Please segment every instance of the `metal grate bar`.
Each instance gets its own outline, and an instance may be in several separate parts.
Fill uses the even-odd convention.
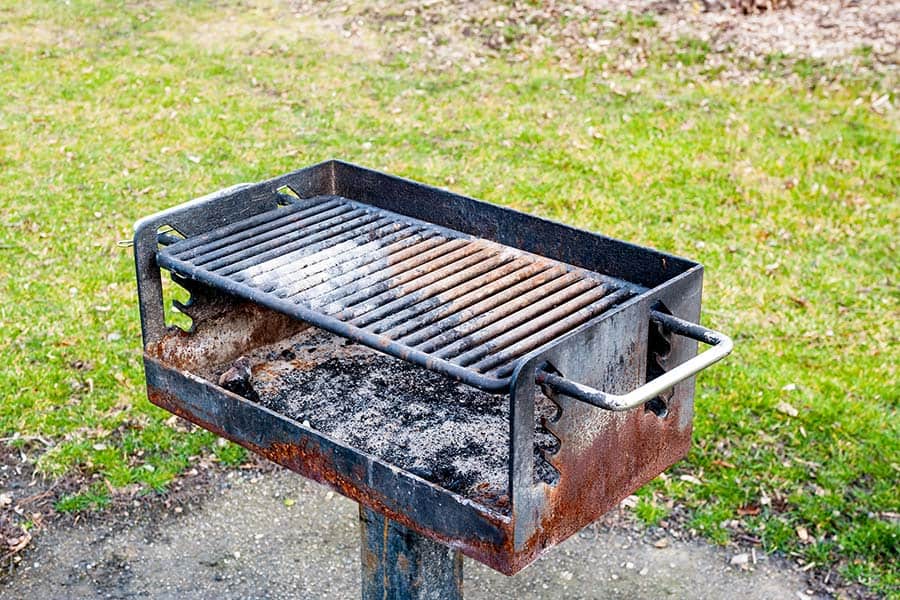
[[[517,298],[547,283],[564,275],[566,271],[561,267],[555,267],[527,279],[497,294],[478,302],[470,307],[457,310],[453,307],[442,311],[436,316],[437,320],[432,322],[433,318],[423,319],[421,323],[412,323],[409,329],[413,332],[399,339],[404,343],[413,346],[417,346],[437,336],[451,328],[462,324],[512,299]],[[435,347],[440,347],[441,341],[435,340],[435,346],[429,344],[421,347],[422,351],[431,352]],[[555,288],[547,287],[544,291],[548,293],[575,280],[574,274],[567,282],[562,283]],[[417,327],[421,324],[422,328]]]
[[[158,264],[179,274],[240,296],[489,391],[504,390],[518,360],[626,300],[635,292],[631,284],[364,204],[333,196],[323,196],[271,211],[174,243],[157,251]]]
[[[416,235],[422,233],[422,229],[415,227],[402,227],[395,223],[390,223],[373,230],[356,235],[329,248],[327,252],[310,254],[309,249],[302,249],[271,261],[270,268],[266,273],[267,277],[277,284],[276,289],[287,291],[292,285],[300,281],[304,285],[292,287],[297,288],[294,292],[317,285],[309,282],[308,275],[324,272],[328,277],[328,270],[338,266],[344,271],[346,265],[359,260],[363,260],[362,265],[379,258],[378,250],[384,247],[390,247],[399,242],[416,243],[434,232],[428,232],[424,235]]]
[[[626,299],[631,294],[625,290],[620,290],[604,297],[599,302],[595,297],[576,311],[570,312],[573,308],[582,304],[581,298],[571,301],[567,304],[545,314],[531,322],[517,328],[502,336],[488,342],[483,347],[469,353],[470,357],[458,357],[459,362],[479,372],[485,372],[509,362],[521,355],[539,346],[548,335],[557,336],[570,330],[591,318],[603,312],[618,302]],[[472,356],[482,358],[472,365]]]
[[[264,275],[273,281],[277,281],[279,276],[277,272],[284,268],[302,268],[309,259],[325,251],[329,254],[338,254],[358,246],[360,241],[374,238],[372,232],[367,229],[353,228],[347,227],[344,232],[337,235],[320,234],[312,237],[304,243],[299,243],[291,246],[290,252],[277,256],[273,256],[266,259],[257,259],[249,261],[235,268],[229,268],[226,274],[240,281],[257,278]],[[377,227],[374,233],[378,238],[405,229],[402,224],[391,223],[384,220],[378,220],[365,223]]]
[[[593,287],[562,304],[533,318],[529,319],[520,325],[507,329],[512,322],[521,321],[521,317],[514,319],[510,319],[480,331],[477,335],[472,337],[478,340],[477,345],[461,341],[471,349],[453,358],[452,362],[465,366],[469,366],[486,356],[498,351],[526,336],[541,330],[543,326],[565,317],[605,296],[607,290],[601,287]]]
[[[290,219],[281,226],[274,227],[264,224],[237,235],[235,240],[226,244],[211,244],[193,249],[191,259],[198,265],[206,265],[218,259],[229,256],[241,251],[275,239],[283,240],[282,236],[290,236],[296,232],[307,232],[315,228],[311,227],[315,225],[320,229],[333,222],[335,217],[347,217],[354,214],[361,214],[362,211],[352,209],[352,207],[335,203],[334,207],[315,212],[298,219]],[[304,214],[299,213],[291,216],[299,216]]]
[[[466,367],[493,351],[504,347],[502,341],[490,342],[496,338],[504,341],[522,330],[537,331],[542,323],[550,322],[603,297],[609,291],[593,283],[581,281],[552,296],[519,311],[460,340],[450,347],[442,349],[437,354],[443,358],[452,358],[452,362]]]
[[[290,297],[309,290],[327,281],[336,281],[340,279],[355,277],[358,273],[363,276],[382,269],[387,265],[397,264],[410,257],[447,241],[434,233],[415,228],[408,228],[336,255],[331,255],[309,265],[301,265],[279,277],[282,286],[278,293],[280,297]]]
[[[193,255],[190,250],[201,247],[214,249],[231,243],[237,239],[244,239],[240,234],[246,232],[252,236],[255,226],[262,225],[264,230],[272,226],[280,224],[288,220],[297,220],[340,204],[346,205],[342,198],[321,196],[270,211],[264,212],[244,220],[239,221],[187,239],[179,244],[177,252],[178,257],[184,259],[190,259]]]
[[[494,356],[486,358],[471,367],[476,370],[484,372],[491,372],[498,377],[506,377],[512,374],[514,367],[510,362],[541,345],[546,335],[555,336],[561,335],[601,313],[633,296],[633,292],[629,290],[618,290],[599,301],[586,307],[559,321],[548,326],[538,334],[534,334],[509,347],[497,355],[497,361]]]
[[[370,324],[369,327],[376,333],[382,334],[392,339],[398,339],[415,328],[424,326],[436,320],[440,315],[449,311],[457,311],[467,307],[486,297],[492,296],[509,286],[547,268],[546,265],[531,263],[525,259],[517,259],[500,268],[481,275],[432,298],[420,302],[405,310]]]
[[[325,309],[326,314],[332,314],[337,318],[343,321],[348,321],[422,288],[443,278],[454,274],[470,266],[490,258],[489,252],[483,249],[479,249],[472,253],[470,247],[464,247],[456,252],[465,253],[448,264],[433,271],[421,268],[412,269],[403,275],[404,282],[398,284],[397,280],[402,278],[391,279],[385,282],[386,290],[374,296],[367,290],[354,294],[355,298],[347,302],[340,302],[345,308],[334,312],[335,303]]]
[[[472,279],[489,271],[500,269],[513,258],[509,256],[493,256],[449,276],[438,279],[434,282],[357,318],[351,323],[356,326],[372,328],[372,324],[393,314],[398,311],[417,304],[449,290],[463,286]]]
[[[429,274],[440,268],[466,258],[480,251],[456,240],[452,247],[448,248],[449,244],[437,248],[429,253],[428,261],[417,264],[411,260],[399,266],[396,270],[392,269],[376,273],[351,289],[341,290],[323,297],[313,305],[327,311],[335,311],[346,307],[350,307],[381,295],[418,278]]]
[[[448,240],[441,238],[443,242],[432,248],[394,264],[380,266],[371,273],[363,274],[350,273],[344,277],[347,281],[330,288],[321,285],[305,292],[304,299],[312,306],[322,306],[339,302],[344,307],[379,294],[407,281],[473,253],[473,249],[465,247],[465,242],[458,240]]]
[[[370,230],[355,229],[297,250],[288,255],[276,258],[267,262],[267,268],[258,267],[252,272],[263,273],[276,283],[280,284],[280,278],[276,275],[270,275],[271,269],[293,264],[302,268],[323,259],[344,254],[367,240],[376,240],[408,229],[404,224],[392,223],[380,220],[371,222],[378,229]]]
[[[279,281],[277,274],[273,275],[272,271],[287,266],[304,266],[310,259],[316,260],[315,256],[321,253],[329,256],[341,254],[359,245],[361,241],[380,238],[405,229],[404,224],[388,223],[372,231],[349,231],[337,236],[323,240],[315,244],[305,245],[289,253],[250,267],[233,275],[236,280],[242,281],[248,278],[257,278],[265,275],[267,284],[275,283],[277,288]],[[385,221],[380,220],[371,222],[377,226]]]
[[[511,299],[499,307],[477,316],[442,334],[428,343],[426,352],[433,352],[437,357],[447,359],[467,351],[483,341],[501,334],[505,331],[593,287],[593,282],[581,280],[575,275],[559,278],[565,282],[558,291],[546,294],[544,290],[539,288],[528,294]]]
[[[280,240],[274,240],[256,247],[249,248],[214,262],[207,265],[199,265],[208,270],[218,272],[223,275],[228,275],[245,269],[283,256],[287,253],[310,246],[315,243],[337,237],[346,232],[351,232],[377,220],[378,216],[370,213],[352,214],[353,218],[347,219],[348,213],[315,225],[307,230],[300,232]],[[390,222],[383,218],[385,224]]]

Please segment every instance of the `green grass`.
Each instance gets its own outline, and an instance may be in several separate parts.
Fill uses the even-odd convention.
[[[892,90],[896,81],[775,55],[747,86],[723,81],[706,64],[709,45],[688,39],[651,45],[645,65],[619,70],[616,47],[597,55],[577,55],[583,73],[563,78],[553,48],[521,62],[494,57],[477,69],[430,67],[416,49],[399,52],[373,31],[351,41],[313,21],[237,3],[0,2],[0,390],[0,436],[41,436],[52,445],[31,447],[46,474],[84,473],[92,483],[59,501],[60,510],[102,509],[116,490],[160,491],[201,455],[239,464],[244,453],[207,433],[175,431],[144,397],[139,329],[130,252],[117,246],[139,217],[234,183],[265,178],[335,156],[698,260],[705,264],[704,323],[735,335],[735,355],[699,377],[694,448],[689,458],[644,491],[636,512],[651,524],[666,517],[666,497],[690,506],[693,527],[718,542],[728,541],[734,519],[771,549],[837,568],[846,576],[889,594],[900,586],[897,482],[900,472],[898,417],[898,173],[900,138],[894,109],[882,114],[871,108],[874,99]],[[610,15],[636,44],[655,28],[653,19]],[[781,401],[797,409],[795,418],[776,409]]]

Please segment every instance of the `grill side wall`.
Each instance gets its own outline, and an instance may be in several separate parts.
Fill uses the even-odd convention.
[[[515,464],[521,475],[513,474],[512,507],[516,533],[515,550],[515,569],[523,568],[547,549],[561,542],[595,520],[686,455],[690,446],[693,410],[694,378],[676,385],[668,402],[668,414],[662,418],[642,407],[618,413],[603,410],[562,395],[552,397],[562,410],[559,419],[545,425],[560,441],[559,451],[545,457],[559,472],[559,480],[554,486],[543,483],[532,484],[524,475],[530,467],[530,453],[519,452]],[[636,303],[602,319],[593,327],[584,328],[560,340],[554,348],[530,358],[519,372],[513,401],[518,407],[533,404],[534,385],[519,380],[532,377],[533,369],[547,361],[566,377],[605,391],[624,394],[646,381],[649,311],[659,301],[676,316],[695,321],[699,318],[702,269],[698,268],[654,291]],[[674,336],[667,364],[671,367],[684,362],[697,354],[697,342]],[[515,419],[512,436],[518,441],[527,427],[525,420]]]

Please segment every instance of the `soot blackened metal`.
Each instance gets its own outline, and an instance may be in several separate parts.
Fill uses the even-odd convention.
[[[694,374],[731,351],[729,338],[698,326],[703,267],[693,262],[338,161],[330,161],[262,183],[231,188],[140,221],[134,238],[148,390],[151,401],[297,472],[324,483],[405,529],[431,538],[507,574],[515,573],[548,549],[591,522],[683,456],[690,444]],[[507,444],[505,483],[496,491],[475,475],[460,483],[460,472],[478,473],[479,447],[442,455],[455,462],[454,469],[419,470],[400,442],[391,444],[390,427],[415,427],[421,436],[457,438],[438,426],[468,427],[464,410],[452,418],[414,420],[429,404],[410,406],[407,423],[396,421],[382,388],[402,384],[412,396],[432,394],[450,403],[466,394],[416,377],[401,383],[370,370],[357,377],[334,377],[343,386],[371,385],[372,406],[347,402],[348,410],[373,410],[383,430],[369,440],[344,436],[314,411],[328,403],[302,403],[293,413],[272,402],[267,390],[304,384],[290,392],[302,400],[312,381],[328,381],[328,369],[350,360],[391,367],[382,360],[362,361],[363,353],[322,353],[315,336],[322,331],[455,380],[488,396],[470,405],[490,407],[498,427]],[[165,326],[160,266],[192,294],[181,308],[194,322],[189,332]],[[255,357],[246,368],[258,380],[259,402],[219,387],[219,377],[241,357]],[[715,347],[697,356],[697,340]],[[286,368],[310,375],[283,377]],[[413,555],[419,546],[407,535]]]

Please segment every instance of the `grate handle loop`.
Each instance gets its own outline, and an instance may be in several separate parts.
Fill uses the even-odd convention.
[[[672,387],[722,359],[733,351],[733,341],[729,336],[659,311],[650,311],[650,318],[671,332],[711,345],[711,349],[700,354],[632,391],[622,395],[608,393],[570,380],[544,369],[538,369],[536,376],[537,383],[544,385],[557,392],[609,411],[625,411],[642,405]]]

